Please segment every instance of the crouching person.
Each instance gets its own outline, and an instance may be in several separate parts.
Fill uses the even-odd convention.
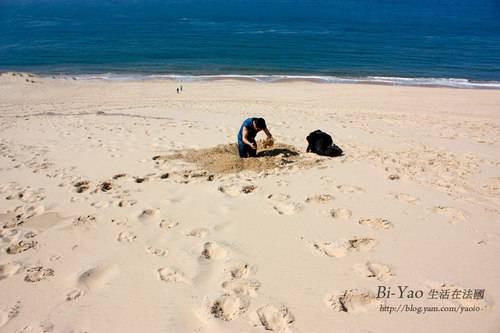
[[[265,120],[262,118],[247,118],[243,123],[240,128],[237,138],[238,138],[238,142],[239,156],[243,158],[252,157],[256,157],[257,151],[257,144],[255,138],[258,132],[262,131],[266,134],[268,139],[272,141],[272,136],[267,127]]]

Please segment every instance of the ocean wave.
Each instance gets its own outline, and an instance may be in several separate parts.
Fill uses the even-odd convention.
[[[192,82],[234,79],[239,80],[247,80],[265,83],[292,81],[310,81],[320,83],[371,84],[378,84],[402,86],[416,86],[439,87],[466,88],[500,89],[500,81],[476,81],[458,78],[415,78],[375,76],[359,77],[323,76],[313,75],[267,75],[263,74],[255,75],[233,74],[203,75],[156,74],[125,74],[103,73],[101,74],[59,75],[59,77],[81,80],[98,80],[121,81],[167,80],[173,80],[181,82]]]

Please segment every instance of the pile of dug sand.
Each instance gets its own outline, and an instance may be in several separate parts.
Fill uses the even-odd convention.
[[[203,169],[213,173],[225,174],[230,173],[236,173],[242,171],[253,171],[258,172],[275,169],[279,169],[296,165],[300,166],[306,164],[305,158],[300,154],[298,149],[292,146],[273,142],[270,147],[259,149],[257,153],[257,158],[240,158],[238,152],[238,148],[236,144],[226,144],[204,149],[193,149],[183,150],[171,155],[159,156],[154,157],[155,160],[180,160],[194,164]],[[259,147],[264,147],[265,145],[259,143]]]

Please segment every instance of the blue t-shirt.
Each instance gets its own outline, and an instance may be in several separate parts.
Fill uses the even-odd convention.
[[[249,141],[254,141],[256,135],[258,134],[253,125],[253,122],[254,118],[247,118],[243,123],[240,128],[237,138],[238,138],[238,144],[243,144],[242,135],[244,126],[246,128],[248,133],[247,137]]]

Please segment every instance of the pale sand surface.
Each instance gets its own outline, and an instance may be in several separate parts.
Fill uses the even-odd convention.
[[[500,92],[496,90],[473,90],[355,85],[341,85],[294,82],[267,84],[233,80],[183,84],[184,92],[176,94],[177,83],[170,81],[124,82],[88,81],[43,78],[3,74],[0,78],[0,332],[264,332],[266,328],[279,332],[498,332],[500,328],[500,143]],[[300,152],[299,156],[273,156],[256,166],[231,168],[231,156],[216,165],[205,162],[216,146],[233,143],[242,120],[250,116],[264,116],[277,142]],[[317,128],[330,133],[346,155],[330,159],[304,153],[307,134]],[[467,313],[380,313],[380,305],[450,306],[466,305],[480,310]],[[429,288],[485,289],[485,300],[426,300]],[[375,299],[378,285],[424,290],[424,299]],[[207,171],[191,163],[202,160]],[[182,155],[186,161],[170,158],[172,154]]]

